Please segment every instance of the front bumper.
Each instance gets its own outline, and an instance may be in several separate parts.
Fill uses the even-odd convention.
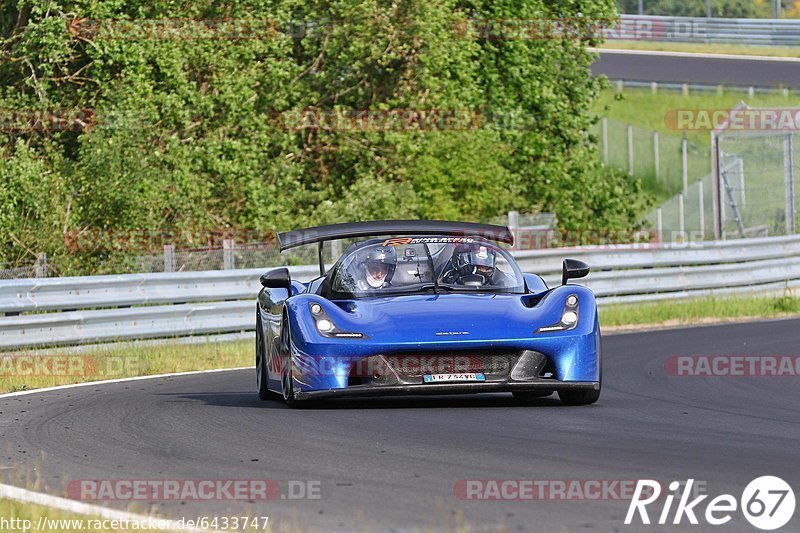
[[[356,385],[345,388],[324,390],[304,391],[295,391],[295,400],[345,397],[393,396],[404,395],[453,394],[461,394],[501,392],[551,391],[600,390],[600,383],[592,381],[584,382],[565,382],[554,380],[543,379],[534,381],[522,382],[480,382],[458,383],[417,384],[405,385]]]

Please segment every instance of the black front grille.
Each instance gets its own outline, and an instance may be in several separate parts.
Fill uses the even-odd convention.
[[[402,378],[414,378],[429,374],[458,373],[483,373],[496,378],[507,377],[519,358],[519,352],[460,351],[456,352],[413,353],[389,354],[384,356],[388,367]]]
[[[348,386],[374,385],[421,384],[425,374],[484,373],[486,381],[528,381],[542,379],[549,367],[552,372],[551,364],[546,356],[536,351],[465,350],[445,352],[408,352],[369,356],[353,362],[348,378]]]

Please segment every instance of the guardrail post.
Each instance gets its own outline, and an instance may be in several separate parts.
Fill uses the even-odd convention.
[[[223,269],[228,270],[235,269],[235,257],[234,253],[235,247],[234,239],[230,237],[223,239]]]
[[[793,171],[793,139],[791,133],[786,133],[784,140],[784,167],[785,189],[785,205],[786,233],[791,234],[795,233],[795,205],[794,194]]]
[[[164,272],[175,272],[176,268],[175,249],[175,245],[164,245]]]
[[[659,151],[659,135],[657,131],[653,131],[653,136],[654,161],[655,180],[659,182],[660,176]]]
[[[628,156],[628,170],[630,176],[634,176],[634,159],[633,136],[633,126],[629,123],[627,126],[627,134]]]
[[[46,253],[42,252],[38,254],[37,253],[37,257],[34,268],[34,277],[39,278],[47,277],[47,257]]]

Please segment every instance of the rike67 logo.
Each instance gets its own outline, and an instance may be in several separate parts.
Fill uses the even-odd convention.
[[[750,524],[759,530],[775,530],[787,524],[793,517],[796,503],[795,495],[790,485],[780,478],[773,476],[762,476],[751,481],[744,490],[739,501],[731,494],[722,494],[708,501],[703,512],[701,505],[709,495],[700,495],[690,501],[694,479],[689,479],[684,483],[674,481],[669,484],[669,490],[656,523],[660,525],[668,524],[672,515],[671,525],[680,525],[684,517],[690,524],[699,525],[698,515],[709,525],[724,525],[731,521],[738,508]],[[657,501],[662,495],[661,483],[654,480],[639,480],[625,519],[626,526],[632,524],[637,513],[642,524],[649,525],[651,520],[647,507]],[[678,502],[673,515],[672,506],[677,496]],[[678,493],[683,486],[682,493]]]

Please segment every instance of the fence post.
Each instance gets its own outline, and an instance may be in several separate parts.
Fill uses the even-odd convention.
[[[332,241],[331,242],[331,255],[334,262],[342,255],[342,239],[337,239]]]
[[[34,277],[39,278],[47,277],[47,256],[45,252],[40,252],[42,253],[37,254],[37,257],[34,268]]]
[[[703,180],[698,181],[699,189],[698,193],[699,197],[699,206],[700,228],[700,239],[705,241],[705,223],[704,200],[704,195]]]
[[[719,139],[717,133],[712,130],[711,136],[712,182],[712,205],[713,227],[713,235],[715,240],[721,240],[722,231],[721,216],[720,180],[719,144]]]
[[[608,143],[608,121],[607,117],[603,117],[601,121],[602,131],[602,141],[603,159],[604,165],[608,166],[608,150],[609,152]]]
[[[682,157],[682,174],[683,190],[685,194],[688,187],[688,142],[686,136],[686,132],[684,129],[681,143]]]
[[[627,126],[627,133],[628,155],[628,170],[630,176],[634,176],[634,166],[633,131],[633,127],[630,123]]]
[[[235,245],[233,237],[228,237],[223,240],[223,269],[228,270],[235,269],[235,257],[234,253]]]
[[[660,178],[659,150],[659,135],[657,131],[654,131],[653,134],[654,161],[655,178],[658,182]]]
[[[657,210],[657,227],[658,241],[663,243],[663,212],[660,206]]]
[[[517,240],[517,230],[519,226],[519,211],[508,211],[508,227],[511,231],[512,235],[514,238],[514,243],[511,249],[516,249],[518,245]]]
[[[791,133],[786,133],[784,140],[784,167],[785,189],[786,230],[787,234],[795,234],[795,203],[794,194],[793,171],[793,141]]]
[[[739,177],[740,193],[740,205],[742,208],[746,207],[747,202],[746,191],[746,185],[743,164],[743,159],[738,159],[737,164]]]
[[[175,272],[176,268],[175,251],[175,245],[164,245],[164,272]]]

